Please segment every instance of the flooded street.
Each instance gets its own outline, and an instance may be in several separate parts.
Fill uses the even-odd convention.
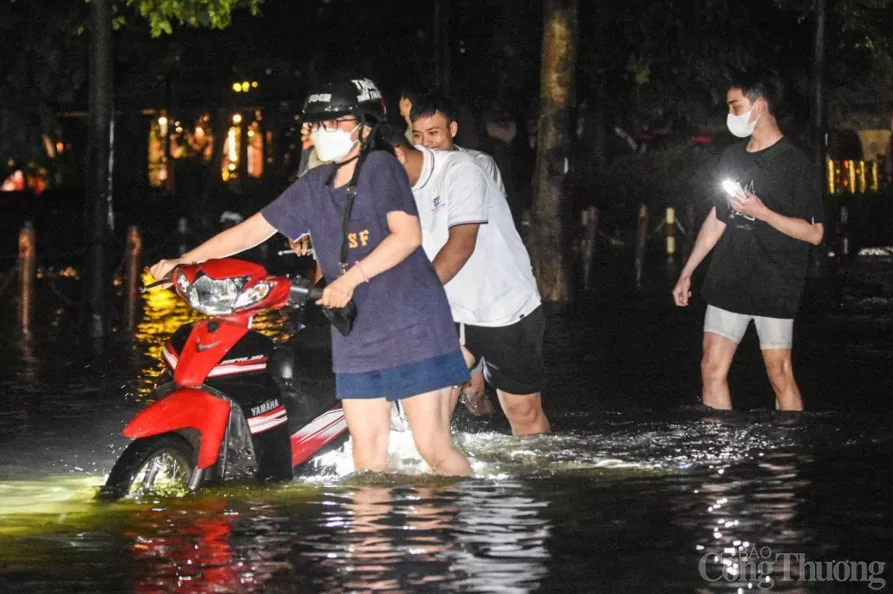
[[[120,331],[110,344],[92,350],[76,340],[77,311],[46,289],[38,297],[36,326],[28,337],[17,328],[13,298],[0,296],[0,395],[0,586],[4,592],[582,592],[859,592],[889,590],[893,572],[893,517],[888,489],[893,482],[893,269],[892,265],[855,264],[811,285],[795,333],[795,368],[808,411],[801,414],[776,413],[753,330],[745,337],[729,380],[738,413],[716,413],[699,408],[699,362],[703,303],[681,310],[672,308],[665,279],[657,279],[644,295],[632,298],[603,289],[576,307],[548,309],[546,356],[552,381],[543,399],[556,434],[520,440],[510,438],[505,418],[473,418],[463,411],[456,422],[458,444],[471,458],[477,478],[458,482],[424,474],[406,439],[392,445],[396,473],[373,477],[350,475],[349,452],[333,452],[316,473],[285,485],[227,485],[183,498],[117,503],[95,502],[95,493],[128,440],[119,435],[124,423],[146,404],[161,370],[160,346],[179,325],[197,316],[168,290],[146,293],[144,317],[132,337]],[[259,317],[255,325],[284,343],[300,346],[304,330],[284,312]],[[76,280],[59,280],[59,292],[76,291]]]

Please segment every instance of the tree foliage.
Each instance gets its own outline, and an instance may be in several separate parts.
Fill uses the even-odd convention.
[[[0,3],[0,84],[0,176],[11,162],[38,167],[45,164],[49,157],[58,134],[57,110],[74,99],[87,80],[84,59],[87,41],[77,33],[85,20],[84,5],[64,0],[49,0],[41,2],[13,1]]]
[[[172,34],[175,23],[193,27],[204,27],[222,29],[230,25],[233,11],[238,8],[248,8],[253,16],[259,15],[262,0],[126,0],[126,4],[136,8],[141,16],[148,20],[151,33],[155,37],[165,34]]]
[[[879,126],[878,116],[888,115],[893,108],[893,13],[893,2],[889,0],[840,0],[830,4],[832,8],[828,53],[828,91],[827,95],[829,121],[833,124],[849,128],[869,128]]]
[[[581,38],[584,65],[588,62],[589,89],[582,87],[582,95],[591,94],[596,80],[607,83],[615,118],[632,127],[670,127],[683,132],[690,126],[700,127],[716,117],[729,72],[752,70],[772,75],[784,84],[787,107],[795,118],[808,117],[808,85],[813,53],[815,0],[695,0],[654,3],[646,0],[600,3],[590,13]],[[877,117],[891,107],[890,84],[893,73],[893,48],[890,43],[893,18],[890,0],[829,0],[827,47],[828,78],[826,88],[830,125],[869,124],[868,113]]]
[[[76,105],[79,110],[85,105],[88,35],[86,2],[73,2],[69,0],[43,0],[39,2],[10,0],[0,2],[0,80],[4,86],[0,97],[0,182],[4,177],[3,172],[12,164],[18,167],[36,168],[49,164],[55,142],[60,136],[58,113]],[[133,27],[137,13],[146,19],[153,37],[173,32],[175,25],[221,29],[230,25],[233,11],[245,7],[253,16],[258,14],[263,0],[126,0],[125,4],[114,4],[114,23],[116,28]],[[156,61],[166,67],[174,61]]]
[[[112,4],[116,26],[116,93],[120,105],[143,107],[179,97],[197,97],[212,103],[233,98],[223,94],[232,82],[257,75],[280,76],[278,96],[297,98],[309,80],[351,67],[375,79],[386,89],[427,81],[433,71],[433,13],[429,2],[403,2],[400,6],[363,0],[290,0],[263,5],[262,0],[117,0]],[[786,84],[789,104],[804,117],[808,112],[808,80],[812,56],[814,0],[602,0],[580,2],[579,71],[578,100],[596,97],[595,86],[604,84],[609,124],[621,123],[630,128],[667,128],[681,132],[716,120],[726,72],[737,69],[773,69]],[[53,114],[86,105],[86,3],[67,0],[1,0],[0,5],[0,165],[11,157],[22,163],[47,159],[42,135],[54,139],[59,128]],[[540,64],[541,4],[540,0],[451,0],[453,87],[459,101],[480,106],[485,98],[499,98],[519,108],[535,101]],[[830,125],[870,126],[870,115],[893,109],[893,11],[890,0],[829,0],[827,99]],[[261,10],[269,13],[265,19],[238,18]]]

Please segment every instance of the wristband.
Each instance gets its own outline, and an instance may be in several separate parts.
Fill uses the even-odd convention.
[[[364,280],[364,282],[369,283],[370,279],[366,274],[360,264],[359,260],[355,262],[355,267],[357,268]]]

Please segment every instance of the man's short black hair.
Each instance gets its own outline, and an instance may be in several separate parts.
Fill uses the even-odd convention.
[[[431,92],[427,89],[420,86],[405,86],[400,89],[400,99],[407,99],[414,105],[421,98]]]
[[[446,118],[448,125],[457,121],[457,111],[452,101],[445,96],[439,93],[432,93],[419,98],[419,100],[414,102],[410,114],[410,120],[414,122],[417,119],[425,117],[431,117],[439,112]]]
[[[389,123],[383,123],[378,128],[378,133],[382,141],[388,144],[392,147],[398,147],[404,150],[415,150],[411,143],[407,139],[404,132],[403,126],[399,126]]]
[[[730,76],[729,81],[728,89],[739,89],[746,98],[752,103],[760,98],[764,99],[767,104],[769,113],[775,114],[781,95],[779,86],[771,79],[767,77],[762,77],[746,73],[739,73]]]

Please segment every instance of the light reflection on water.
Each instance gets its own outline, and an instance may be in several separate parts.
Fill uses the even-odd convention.
[[[880,503],[867,501],[856,484],[842,484],[807,453],[835,425],[829,422],[821,429],[799,427],[776,447],[767,444],[777,428],[768,424],[743,439],[740,429],[710,422],[679,422],[649,459],[636,460],[637,444],[622,430],[589,436],[564,436],[520,442],[498,434],[462,435],[462,447],[474,457],[478,479],[457,482],[421,474],[408,463],[399,474],[347,476],[316,475],[287,485],[218,487],[184,499],[102,504],[91,500],[98,478],[52,476],[30,482],[7,480],[0,484],[0,556],[4,561],[0,576],[35,591],[65,590],[75,578],[88,589],[119,591],[123,582],[133,591],[272,591],[503,592],[563,591],[568,584],[596,584],[594,591],[651,591],[660,584],[688,590],[729,591],[731,586],[748,589],[747,579],[707,582],[698,575],[699,564],[708,552],[726,559],[728,549],[756,544],[779,553],[803,553],[814,559],[876,559],[884,542],[893,542],[893,528]],[[872,523],[875,534],[857,547],[834,545],[843,517],[858,527]],[[681,466],[677,456],[660,457],[685,443],[686,436],[697,435],[696,441],[722,441],[711,451],[693,452]],[[876,467],[848,468],[862,478],[874,474],[867,491],[883,489],[892,478],[890,464]],[[41,566],[49,556],[70,569],[64,578]],[[709,576],[721,575],[720,559],[704,563]],[[597,459],[599,450],[611,450],[616,457],[604,464]],[[574,464],[567,464],[571,451],[581,454]],[[637,567],[659,567],[660,572],[636,571]],[[826,503],[809,508],[810,497]],[[773,591],[797,591],[778,586]]]
[[[260,591],[269,586],[312,586],[312,591],[342,592],[367,591],[413,592],[432,587],[445,591],[531,592],[547,573],[549,522],[541,514],[548,504],[529,495],[527,487],[514,481],[417,484],[378,477],[370,482],[360,479],[352,484],[313,488],[299,485],[268,488],[227,487],[182,500],[102,505],[91,501],[83,483],[52,479],[54,495],[31,505],[26,514],[0,515],[0,544],[6,577],[29,574],[31,587],[40,584],[41,569],[29,565],[53,548],[55,562],[64,562],[75,575],[88,564],[126,565],[136,580],[133,591],[168,591],[175,588],[190,591]],[[101,575],[78,575],[93,587],[110,588],[114,584]],[[5,503],[13,503],[16,498],[8,484],[0,492]],[[23,493],[38,491],[39,484],[22,486]],[[116,553],[118,561],[109,563],[108,554]]]
[[[54,310],[27,336],[0,338],[0,385],[8,405],[0,413],[0,585],[6,591],[237,591],[538,592],[737,591],[757,588],[752,578],[706,581],[698,572],[705,554],[708,575],[719,575],[725,551],[750,544],[816,559],[883,560],[893,543],[893,529],[884,493],[893,478],[889,416],[827,410],[786,417],[767,410],[733,415],[709,414],[695,408],[611,410],[591,404],[594,377],[574,362],[574,349],[583,341],[572,319],[553,318],[551,347],[570,370],[547,396],[550,415],[560,433],[517,441],[491,425],[474,421],[461,425],[456,442],[471,458],[477,479],[458,482],[427,476],[407,434],[395,435],[392,451],[394,473],[377,477],[350,476],[350,449],[333,453],[318,473],[285,485],[226,485],[184,499],[101,504],[92,498],[126,441],[118,435],[123,423],[144,404],[161,370],[159,353],[164,340],[184,322],[201,318],[169,292],[155,290],[144,295],[145,312],[132,338],[122,338],[100,353],[80,353],[65,314]],[[829,338],[843,342],[855,319],[876,327],[880,320],[863,316],[877,301],[852,297],[849,308],[833,314],[850,324]],[[297,334],[296,323],[280,311],[258,317],[254,326],[285,342]],[[875,336],[875,350],[847,350],[889,362],[889,340]],[[802,585],[778,583],[772,591],[812,591]],[[648,378],[623,389],[644,393],[653,387]],[[622,381],[636,381],[633,374],[620,371]],[[884,375],[874,374],[872,382],[883,386]]]

